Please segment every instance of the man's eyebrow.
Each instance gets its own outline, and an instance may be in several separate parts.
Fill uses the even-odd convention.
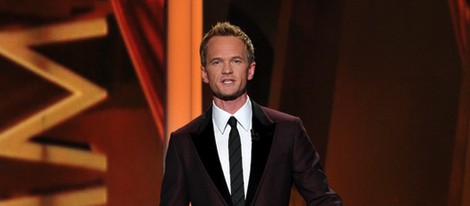
[[[244,59],[243,56],[237,55],[238,56],[234,56],[230,58],[231,60],[236,59],[242,59],[243,60]]]
[[[222,59],[219,57],[213,57],[208,59],[210,60],[208,61],[218,60]]]
[[[221,60],[224,58],[220,57],[212,57],[208,59],[208,63],[209,62],[217,60]],[[243,56],[237,55],[235,56],[233,56],[229,58],[230,60],[237,59],[243,59]]]

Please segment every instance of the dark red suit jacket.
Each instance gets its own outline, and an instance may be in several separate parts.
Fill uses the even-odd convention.
[[[300,119],[293,116],[260,106],[253,102],[252,143],[252,153],[251,170],[246,198],[246,205],[261,206],[288,206],[291,189],[293,182],[309,206],[342,205],[340,198],[329,186],[319,162],[319,157],[310,140]],[[229,191],[226,184],[217,151],[212,121],[212,108],[207,112],[171,134],[165,162],[165,170],[162,184],[161,201],[161,206],[186,206],[190,203],[194,206],[231,206]]]

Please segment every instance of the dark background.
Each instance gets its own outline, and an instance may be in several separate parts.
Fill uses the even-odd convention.
[[[465,4],[455,7],[457,1],[426,0],[388,0],[382,1],[352,0],[204,0],[204,32],[218,21],[229,21],[240,26],[254,41],[257,66],[254,79],[249,83],[248,91],[251,98],[259,103],[300,117],[320,155],[331,186],[343,197],[345,205],[461,206],[470,204],[468,120],[470,89],[466,27],[466,18],[457,18],[468,10]],[[106,0],[90,1],[96,5],[80,7],[64,12],[59,7],[28,5],[20,6],[0,0],[0,32],[75,20],[97,11],[108,19],[109,35],[103,37],[35,46],[30,48],[106,89],[109,95],[106,100],[31,139],[39,143],[63,145],[88,151],[95,150],[107,155],[108,171],[94,171],[62,165],[53,165],[0,156],[0,200],[39,194],[43,195],[100,185],[108,186],[108,205],[154,205],[159,199],[163,160],[162,143],[115,19]],[[2,55],[0,59],[0,132],[26,116],[69,94],[59,87],[35,76]],[[203,112],[207,109],[212,101],[208,86],[203,85]],[[304,205],[298,195],[294,193],[291,205]]]

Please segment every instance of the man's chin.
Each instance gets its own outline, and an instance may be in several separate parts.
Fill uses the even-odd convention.
[[[229,95],[218,94],[214,94],[215,97],[224,101],[231,101],[236,99],[243,95],[243,93],[239,93],[235,94]]]

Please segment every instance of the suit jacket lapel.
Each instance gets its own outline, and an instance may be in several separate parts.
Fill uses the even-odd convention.
[[[246,205],[250,205],[255,195],[262,177],[268,158],[271,148],[275,126],[274,122],[268,118],[260,106],[252,101],[253,116],[252,125],[252,152],[251,169],[247,194],[246,199]],[[229,205],[231,205],[231,200],[229,191],[227,187],[217,151],[212,121],[212,107],[210,107],[203,116],[199,127],[195,131],[191,133],[192,139],[201,160],[209,175],[221,194]]]
[[[262,177],[264,171],[266,166],[269,154],[270,154],[275,126],[274,122],[268,118],[260,106],[254,102],[252,102],[253,113],[252,128],[252,153],[251,168],[250,177],[247,196],[246,199],[246,205],[250,205],[255,195]]]
[[[202,119],[201,123],[199,127],[196,131],[191,133],[192,139],[201,160],[206,170],[219,191],[229,205],[231,204],[230,194],[226,184],[222,168],[220,162],[216,145],[213,127],[212,120],[212,106],[204,115]]]

